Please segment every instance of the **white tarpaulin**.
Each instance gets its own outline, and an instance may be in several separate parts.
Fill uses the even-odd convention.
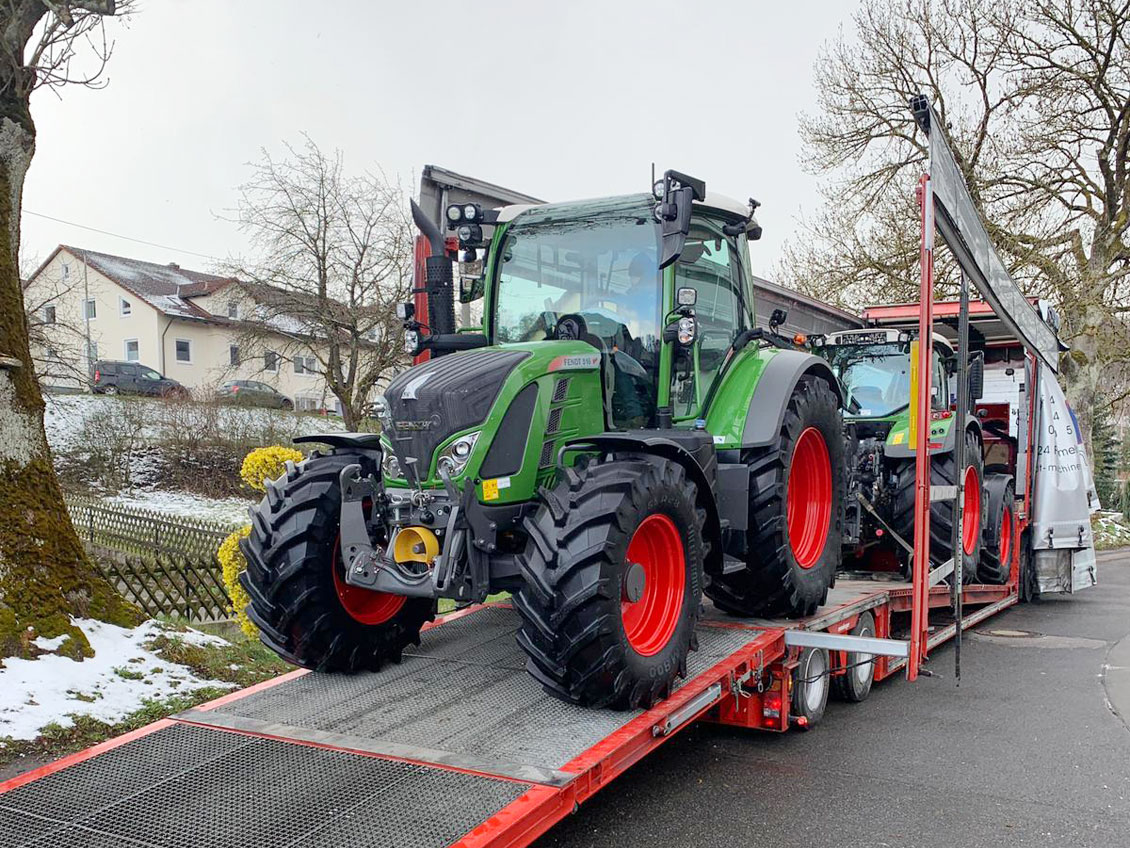
[[[1036,462],[1035,497],[1032,527],[1032,546],[1035,552],[1035,565],[1042,592],[1074,591],[1096,584],[1095,561],[1090,515],[1099,507],[1094,491],[1091,472],[1076,420],[1052,371],[1041,363],[1040,386],[1039,435]]]

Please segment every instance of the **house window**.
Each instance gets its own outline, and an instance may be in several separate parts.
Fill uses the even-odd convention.
[[[315,356],[304,356],[298,355],[294,357],[294,370],[295,374],[318,374],[317,362]]]
[[[119,298],[120,314],[122,316],[129,316],[132,311],[132,305],[126,298]]]
[[[70,273],[70,265],[67,263],[62,263],[61,270],[62,268],[62,280],[68,280]]]
[[[190,340],[182,339],[175,339],[175,358],[177,362],[192,363],[192,346]]]
[[[238,366],[240,363],[240,350],[238,345],[229,345],[229,358],[231,366]]]
[[[91,320],[97,318],[97,308],[95,299],[91,298],[84,301],[84,315],[86,320]]]
[[[49,324],[55,324],[57,319],[57,313],[56,306],[52,305],[44,306],[44,323]]]
[[[271,372],[277,372],[279,368],[279,353],[267,351],[264,356],[264,370]]]
[[[139,341],[136,339],[128,339],[124,341],[125,359],[128,361],[135,362],[139,360]]]
[[[296,409],[299,411],[316,412],[321,409],[320,398],[308,396],[295,396]]]
[[[227,317],[230,319],[238,319],[238,302],[233,300],[228,303],[227,308]]]

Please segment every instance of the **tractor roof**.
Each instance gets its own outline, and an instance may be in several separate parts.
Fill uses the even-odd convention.
[[[566,215],[574,211],[595,212],[638,204],[652,205],[655,201],[649,193],[634,194],[556,203],[524,204],[515,204],[504,206],[498,209],[497,223],[507,223],[532,210],[539,210],[539,213],[560,212]],[[749,204],[740,202],[724,195],[708,192],[704,201],[695,201],[695,206],[715,210],[740,219],[747,219],[750,214]]]

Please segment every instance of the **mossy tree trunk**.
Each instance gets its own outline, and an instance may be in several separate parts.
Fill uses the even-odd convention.
[[[92,653],[83,633],[71,623],[71,617],[88,617],[125,625],[137,622],[140,615],[99,575],[72,526],[54,470],[44,428],[44,403],[33,368],[19,272],[20,212],[24,180],[34,152],[35,130],[29,107],[32,69],[7,60],[0,62],[0,657],[29,653],[29,641],[37,635],[50,638],[67,634],[63,650],[75,657]],[[6,13],[11,19],[0,22],[5,53],[23,57],[25,46],[48,9],[43,4],[24,1]]]

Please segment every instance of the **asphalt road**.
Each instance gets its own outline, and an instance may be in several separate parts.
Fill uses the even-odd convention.
[[[1130,848],[1130,552],[1099,555],[1099,585],[1074,596],[1054,596],[1033,605],[1015,606],[966,634],[960,686],[954,684],[952,646],[935,652],[928,667],[940,676],[909,683],[898,676],[878,685],[862,705],[831,702],[822,724],[810,731],[776,735],[704,725],[693,726],[629,771],[539,841],[537,847],[772,846],[782,848],[945,846],[955,848],[1062,845],[1074,847]]]

